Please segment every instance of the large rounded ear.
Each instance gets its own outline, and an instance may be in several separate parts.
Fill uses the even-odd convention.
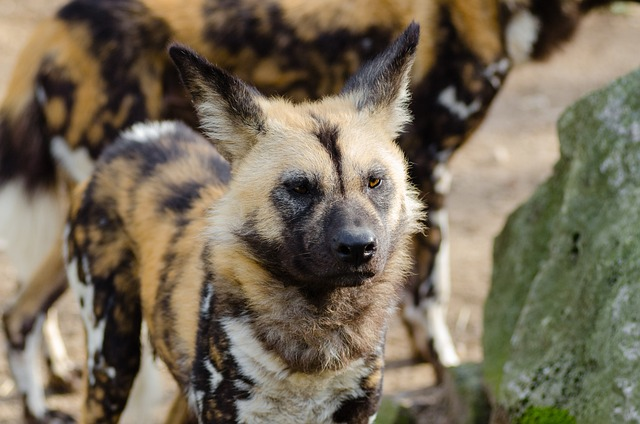
[[[410,97],[409,86],[410,79],[409,74],[414,61],[419,37],[419,25],[413,21],[393,43],[393,44],[371,61],[367,63],[348,80],[341,93],[352,99],[357,109],[369,112],[386,122],[388,129],[394,136],[401,132],[406,124],[411,120],[411,115],[408,109],[408,105]]]
[[[191,96],[204,134],[214,143],[221,154],[231,162],[239,159],[244,156],[256,142],[259,135],[264,132],[265,116],[257,101],[262,95],[254,88],[220,68],[216,67],[187,47],[173,44],[169,49],[169,53],[179,72],[184,85]]]

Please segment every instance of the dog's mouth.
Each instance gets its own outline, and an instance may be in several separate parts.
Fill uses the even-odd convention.
[[[317,306],[325,303],[330,300],[335,302],[335,296],[341,296],[340,291],[347,290],[365,286],[372,281],[376,274],[372,272],[353,272],[355,273],[341,274],[336,276],[312,283],[308,282],[299,286],[299,289],[306,299]]]
[[[342,275],[334,280],[333,284],[337,287],[351,287],[360,286],[371,280],[375,277],[376,273],[372,271],[366,271],[362,272],[355,272]]]
[[[330,275],[326,275],[316,281],[304,284],[305,288],[318,290],[329,290],[338,288],[357,287],[364,285],[375,277],[376,273],[372,271],[355,271],[351,272],[345,272],[338,274]]]

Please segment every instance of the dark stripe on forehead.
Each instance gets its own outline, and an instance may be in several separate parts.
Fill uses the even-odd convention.
[[[339,130],[337,126],[314,116],[314,118],[317,122],[318,126],[314,134],[318,139],[321,144],[328,152],[336,171],[338,178],[340,190],[343,195],[345,191],[342,168],[342,159],[340,150],[337,143],[339,134]]]

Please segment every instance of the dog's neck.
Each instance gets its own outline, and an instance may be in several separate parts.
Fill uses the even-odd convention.
[[[382,275],[358,287],[337,288],[320,292],[310,292],[274,279],[250,262],[236,263],[235,270],[243,270],[229,275],[217,264],[209,263],[214,295],[212,301],[212,320],[241,319],[250,326],[251,330],[264,349],[277,355],[292,372],[316,373],[339,370],[362,358],[374,356],[383,344],[389,318],[395,310],[399,286],[397,281],[389,281]],[[247,276],[256,277],[250,281]],[[229,256],[225,263],[229,265]]]
[[[218,279],[204,283],[203,287],[197,352],[193,362],[189,398],[196,410],[205,415],[211,412],[229,421],[254,422],[258,418],[266,422],[276,422],[282,419],[279,411],[286,408],[290,422],[334,422],[336,417],[347,417],[337,421],[360,422],[362,417],[371,418],[375,413],[381,393],[384,343],[382,334],[377,345],[364,355],[345,360],[341,364],[333,363],[335,370],[323,365],[314,365],[313,361],[323,360],[331,354],[332,343],[315,343],[301,348],[300,335],[297,331],[289,337],[290,352],[305,350],[300,354],[308,360],[304,363],[289,360],[283,352],[283,345],[274,349],[265,343],[254,312],[245,310],[246,304],[230,297]],[[323,352],[314,358],[306,351],[312,348]]]

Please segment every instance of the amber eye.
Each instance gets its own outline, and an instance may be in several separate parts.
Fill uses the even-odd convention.
[[[293,191],[294,191],[299,194],[305,194],[309,193],[309,188],[307,184],[301,184],[293,187]]]
[[[382,179],[374,177],[370,177],[368,181],[368,187],[372,189],[378,187],[380,184]]]

